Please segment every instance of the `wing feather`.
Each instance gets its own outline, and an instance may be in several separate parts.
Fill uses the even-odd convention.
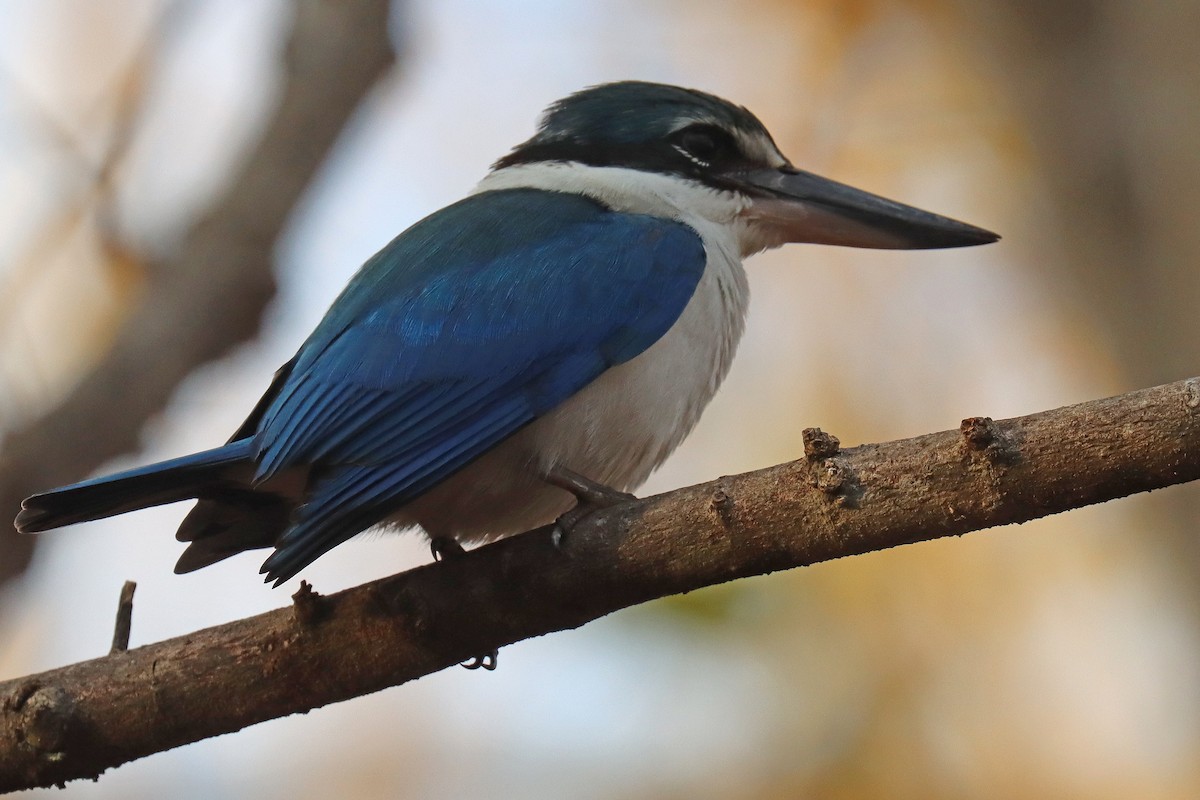
[[[583,197],[531,190],[510,190],[480,194],[437,213],[404,233],[364,266],[299,353],[274,399],[263,409],[255,436],[259,481],[295,465],[310,468],[314,483],[263,570],[276,583],[286,580],[321,554],[396,510],[588,384],[612,365],[635,357],[665,333],[683,311],[703,273],[705,258],[700,236],[679,222],[613,211]]]

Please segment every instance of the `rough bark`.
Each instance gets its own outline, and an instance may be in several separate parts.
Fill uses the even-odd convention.
[[[640,500],[589,516],[562,538],[548,527],[331,596],[321,597],[302,585],[291,607],[37,675],[0,683],[0,792],[97,776],[104,770],[143,756],[264,721],[394,686],[526,638],[574,627],[637,603],[739,578],[1030,519],[1200,477],[1200,378],[1005,421],[971,417],[957,430],[842,450],[833,436],[810,430],[805,459]]]
[[[325,155],[364,96],[394,62],[388,31],[389,0],[307,0],[299,3],[287,47],[281,98],[261,137],[223,194],[191,228],[178,250],[166,261],[152,265],[142,298],[106,355],[59,405],[24,428],[6,435],[0,455],[0,517],[12,518],[24,497],[42,489],[76,481],[109,459],[135,448],[144,422],[162,409],[180,381],[199,365],[216,358],[257,333],[263,309],[274,294],[273,249],[289,215],[324,160]],[[0,583],[21,573],[32,554],[32,538],[5,536],[0,537]]]

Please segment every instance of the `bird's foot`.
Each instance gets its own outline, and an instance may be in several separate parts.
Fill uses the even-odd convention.
[[[432,555],[435,561],[450,561],[463,557],[467,552],[457,540],[449,536],[437,536],[430,539],[430,547]],[[469,661],[461,663],[460,666],[470,670],[483,669],[491,671],[496,669],[498,661],[498,650],[494,650],[483,655],[474,657]]]
[[[578,499],[575,506],[556,519],[557,533],[566,534],[584,518],[597,511],[636,500],[636,496],[599,483],[559,465],[545,475],[545,480],[550,484],[569,492]],[[561,534],[555,537],[556,543],[561,539]]]
[[[430,548],[434,561],[447,561],[455,559],[465,555],[466,551],[458,541],[452,537],[448,536],[436,536],[431,538],[430,543]]]

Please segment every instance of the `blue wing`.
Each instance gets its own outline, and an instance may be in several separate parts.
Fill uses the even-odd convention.
[[[614,212],[582,196],[534,190],[506,190],[476,195],[432,215],[403,233],[363,267],[298,354],[289,375],[262,413],[255,435],[259,482],[295,465],[313,465],[315,478],[307,499],[262,570],[278,585],[323,553],[394,511],[588,384],[609,367],[635,357],[662,336],[681,314],[702,275],[706,259],[699,235],[681,223],[650,216]]]

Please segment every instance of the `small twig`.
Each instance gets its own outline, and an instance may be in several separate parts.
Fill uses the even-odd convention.
[[[134,594],[137,586],[136,582],[127,580],[121,589],[112,644],[110,654],[122,653],[128,650],[130,641]]]

